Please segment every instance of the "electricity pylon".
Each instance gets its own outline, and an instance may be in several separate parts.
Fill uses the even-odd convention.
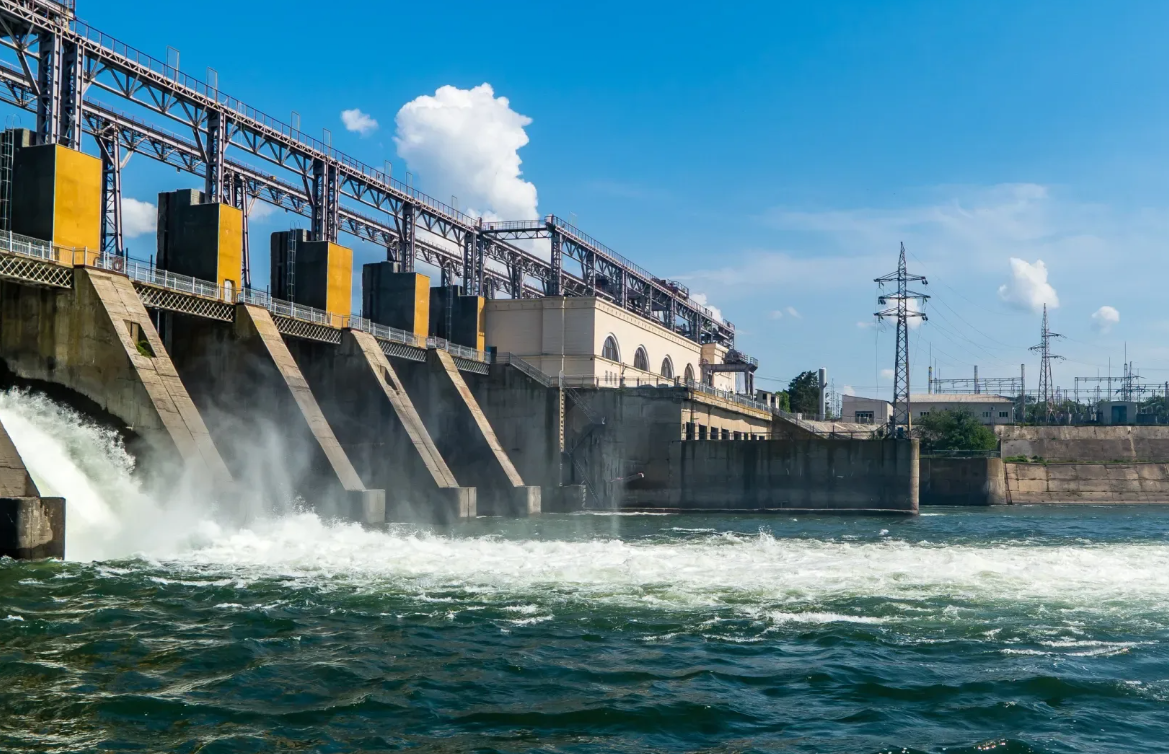
[[[1050,423],[1052,412],[1052,396],[1053,384],[1051,366],[1052,360],[1061,360],[1065,358],[1051,353],[1050,343],[1052,339],[1065,337],[1059,334],[1050,332],[1047,307],[1044,303],[1041,334],[1041,342],[1028,350],[1041,354],[1038,400],[1043,402],[1044,423]]]
[[[874,279],[883,290],[886,285],[895,284],[897,292],[878,296],[879,305],[889,307],[874,314],[879,319],[896,318],[896,357],[894,373],[894,391],[892,428],[905,427],[907,432],[912,429],[910,390],[909,324],[910,319],[919,318],[924,321],[929,319],[922,309],[929,296],[912,291],[907,287],[910,283],[919,282],[923,285],[928,285],[926,277],[907,274],[904,243],[901,243],[897,272]]]

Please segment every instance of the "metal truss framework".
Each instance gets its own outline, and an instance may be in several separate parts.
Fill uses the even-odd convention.
[[[76,19],[68,7],[46,0],[0,0],[0,44],[15,54],[15,64],[0,62],[0,98],[36,113],[40,143],[59,142],[79,149],[82,130],[114,141],[128,154],[138,152],[204,178],[208,197],[238,205],[240,195],[231,184],[241,182],[244,197],[262,200],[309,218],[315,239],[335,241],[342,232],[387,248],[387,257],[410,271],[416,258],[440,268],[447,279],[461,278],[463,291],[491,297],[502,291],[514,298],[556,295],[599,296],[699,342],[734,343],[734,327],[690,299],[684,287],[658,278],[553,215],[537,221],[486,224],[393,178],[386,172],[370,167],[176,69],[122,43]],[[181,137],[95,102],[90,92],[104,91],[151,113],[180,123],[192,136]],[[293,183],[232,159],[228,153],[255,157],[291,173]],[[549,237],[552,250],[550,262],[507,241]],[[115,244],[121,214],[110,205],[110,213],[108,243]],[[354,204],[385,214],[381,222],[351,209]],[[579,264],[579,274],[563,269],[566,258]],[[419,228],[442,242],[426,242],[418,237]],[[107,160],[114,172],[124,163]]]

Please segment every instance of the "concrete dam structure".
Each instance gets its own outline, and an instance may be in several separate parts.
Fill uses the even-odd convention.
[[[9,129],[0,138],[0,372],[7,385],[42,391],[120,432],[147,482],[162,488],[181,482],[220,504],[254,496],[302,500],[324,515],[376,525],[389,521],[455,522],[476,516],[523,516],[580,509],[917,511],[917,443],[832,439],[819,428],[754,399],[756,360],[735,348],[735,327],[699,303],[677,282],[657,278],[560,218],[487,223],[444,204],[173,69],[100,35],[75,18],[72,6],[38,0],[0,0],[1,43],[18,61],[0,61],[0,99],[36,113],[35,130]],[[204,187],[166,192],[158,196],[156,244],[150,262],[128,258],[122,239],[122,155],[140,154],[198,176]],[[253,285],[249,207],[260,200],[309,219],[310,228],[271,233],[267,284]],[[102,91],[159,117],[188,119],[189,139],[92,99],[85,91]],[[57,532],[56,514],[41,508],[10,517],[9,530]],[[343,234],[384,247],[386,260],[363,265],[358,277]],[[540,258],[516,241],[547,238],[552,254]],[[39,497],[18,480],[9,493],[14,501]],[[437,270],[436,281],[414,269],[418,260]],[[354,280],[360,280],[360,310],[355,314]]]

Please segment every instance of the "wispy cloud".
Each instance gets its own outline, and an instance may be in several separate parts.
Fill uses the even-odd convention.
[[[357,133],[362,136],[367,136],[376,131],[379,126],[378,122],[371,116],[357,108],[342,111],[340,117],[345,127],[348,131]]]

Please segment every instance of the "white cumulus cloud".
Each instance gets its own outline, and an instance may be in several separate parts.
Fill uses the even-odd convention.
[[[1003,301],[1016,308],[1039,313],[1046,306],[1053,309],[1059,307],[1059,299],[1056,291],[1048,281],[1048,269],[1042,260],[1031,263],[1013,256],[1010,260],[1011,276],[1008,282],[999,287],[999,296]]]
[[[157,225],[157,207],[151,203],[125,197],[122,202],[123,238],[132,238],[155,233]]]
[[[894,369],[882,369],[880,372],[880,376],[882,379],[891,381],[894,377]]]
[[[373,117],[357,108],[342,110],[340,117],[345,127],[348,131],[357,133],[364,137],[372,133],[378,129],[379,124]]]
[[[802,319],[802,315],[792,306],[788,306],[785,310],[789,316],[798,319]]]
[[[1110,332],[1112,328],[1120,322],[1120,315],[1118,310],[1114,307],[1105,305],[1100,307],[1096,312],[1091,315],[1093,326],[1099,333],[1106,334]]]
[[[538,218],[536,185],[522,179],[520,149],[530,141],[524,128],[532,122],[530,118],[512,110],[507,97],[496,97],[490,84],[485,83],[470,89],[443,86],[432,95],[423,95],[403,106],[396,115],[398,153],[425,181],[427,191],[441,198],[454,194],[468,213],[511,220],[524,220]]]

